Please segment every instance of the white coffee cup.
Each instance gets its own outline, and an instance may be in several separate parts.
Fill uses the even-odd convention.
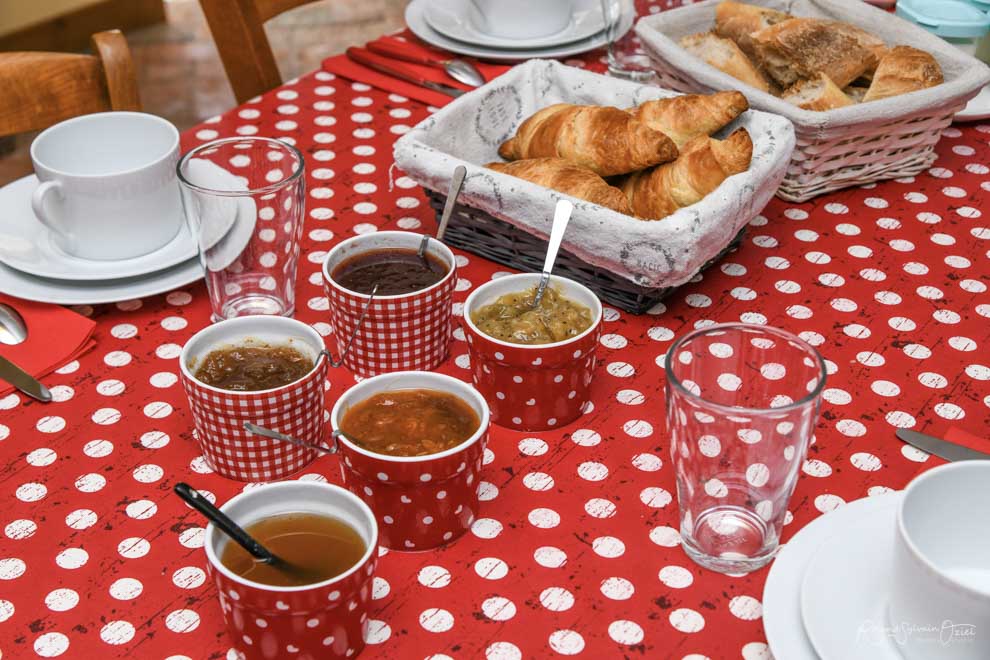
[[[894,544],[893,577],[888,613],[893,638],[905,660],[985,660],[990,657],[990,461],[963,461],[934,468],[913,480],[906,489],[898,510]]]
[[[155,115],[133,112],[107,112],[81,116],[61,122],[43,131],[31,144],[31,156],[40,184],[32,196],[32,207],[37,218],[51,230],[55,244],[68,254],[85,259],[116,260],[138,257],[152,252],[171,242],[184,222],[175,170],[179,155],[179,133],[171,123]]]
[[[470,0],[473,8],[472,19],[480,30],[495,36],[510,39],[528,39],[551,35],[564,29],[572,19],[574,9],[572,0]]]

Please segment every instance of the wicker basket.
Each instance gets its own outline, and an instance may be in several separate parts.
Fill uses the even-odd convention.
[[[792,126],[783,117],[749,110],[724,129],[724,135],[743,126],[751,135],[754,146],[752,162],[748,170],[730,177],[698,203],[682,208],[659,222],[647,222],[485,167],[498,158],[497,147],[514,133],[523,119],[556,101],[630,107],[648,99],[672,96],[673,92],[595,74],[550,61],[530,60],[477,90],[467,93],[433,114],[396,141],[394,151],[397,167],[425,190],[435,208],[440,206],[456,165],[468,171],[445,241],[511,267],[529,271],[541,270],[554,209],[559,198],[568,198],[574,206],[555,271],[593,288],[607,304],[637,313],[645,312],[670,291],[688,281],[732,246],[748,223],[761,212],[779,186],[789,162],[794,139]]]
[[[546,251],[546,241],[519,229],[487,213],[462,204],[456,204],[444,236],[444,243],[473,253],[493,261],[524,272],[538,272],[542,270]],[[604,301],[613,306],[635,314],[644,314],[678,287],[652,288],[638,285],[605,269],[595,267],[562,248],[554,265],[554,274],[570,278],[590,288]],[[745,234],[745,227],[736,236],[728,246],[702,267],[702,272],[737,247]],[[426,194],[439,222],[446,196],[427,189]]]
[[[795,126],[796,146],[778,196],[789,201],[804,201],[827,192],[888,179],[914,175],[928,168],[935,159],[934,147],[955,115],[990,81],[990,69],[927,31],[902,19],[857,0],[746,0],[751,3],[793,13],[797,16],[822,17],[846,21],[870,31],[890,44],[906,44],[932,52],[944,70],[945,83],[936,87],[906,95],[825,112],[809,112],[749,86],[693,57],[676,43],[681,36],[712,29],[717,0],[710,0],[643,18],[635,28],[653,62],[661,86],[684,92],[707,92],[738,88],[746,94],[752,107],[786,116]]]

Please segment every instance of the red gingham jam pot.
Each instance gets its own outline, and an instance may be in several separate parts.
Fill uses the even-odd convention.
[[[242,428],[246,421],[284,433],[309,443],[321,444],[326,436],[323,418],[325,383],[328,366],[322,337],[307,324],[288,318],[276,316],[248,316],[222,321],[203,329],[190,338],[183,348],[179,357],[181,381],[186,392],[196,428],[196,437],[204,457],[212,469],[224,477],[242,481],[268,481],[282,479],[306,467],[316,458],[318,452],[281,441],[250,434]],[[314,360],[314,369],[300,380],[278,388],[249,392],[223,390],[203,383],[193,376],[199,361],[214,349],[243,343],[246,339],[294,347]]]
[[[394,248],[418,249],[423,235],[409,232],[382,231],[353,237],[340,243],[329,252],[323,264],[324,285],[329,304],[330,322],[339,350],[343,351],[350,337],[357,333],[343,363],[355,374],[362,377],[403,370],[433,370],[447,357],[450,342],[452,296],[457,279],[454,255],[445,245],[435,240],[430,241],[428,251],[448,267],[448,273],[441,281],[427,288],[407,294],[375,297],[360,328],[356,325],[370,297],[344,288],[331,278],[332,271],[346,259],[368,251]]]
[[[534,431],[558,428],[571,422],[581,415],[590,398],[589,391],[596,363],[596,350],[601,334],[602,304],[590,289],[569,279],[551,276],[550,286],[558,287],[566,298],[591,309],[592,326],[576,337],[556,343],[537,345],[514,344],[495,339],[481,332],[471,320],[471,313],[505,295],[534,288],[539,282],[541,274],[519,274],[500,277],[478,287],[467,299],[463,314],[474,384],[490,405],[494,423],[517,430]]]
[[[480,427],[471,437],[456,447],[433,455],[409,457],[383,455],[363,449],[341,436],[337,440],[344,484],[373,510],[378,521],[382,546],[399,551],[423,551],[451,542],[470,528],[478,513],[480,476],[489,429],[489,411],[486,402],[474,388],[460,380],[446,375],[426,372],[397,372],[368,379],[349,389],[336,403],[330,416],[333,429],[339,429],[340,420],[350,407],[380,392],[411,389],[431,389],[455,394],[473,408],[480,420]]]
[[[332,579],[310,585],[289,587],[273,586],[246,580],[224,567],[219,560],[229,539],[212,524],[207,525],[205,545],[208,562],[207,567],[216,586],[224,619],[234,648],[242,660],[353,658],[364,648],[368,621],[368,611],[378,553],[378,528],[372,513],[363,502],[341,487],[314,482],[291,481],[261,486],[236,496],[220,509],[243,528],[267,517],[290,513],[312,513],[336,518],[349,524],[364,540],[367,550],[358,563],[348,571]]]

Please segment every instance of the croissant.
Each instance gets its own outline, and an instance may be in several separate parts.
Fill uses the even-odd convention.
[[[636,216],[649,220],[658,220],[670,215],[680,208],[695,204],[713,191],[728,177],[748,169],[752,156],[753,143],[746,129],[739,129],[723,141],[707,137],[700,137],[685,146],[680,157],[676,161],[630,175],[621,186]]]
[[[648,101],[628,111],[637,119],[653,129],[664,133],[672,139],[679,149],[694,138],[710,135],[719,130],[749,108],[747,98],[739,91],[722,91],[709,95],[687,95]]]
[[[673,160],[678,154],[677,147],[669,137],[648,127],[623,110],[609,107],[556,104],[538,111],[521,124],[515,136],[500,146],[498,155],[507,160],[517,160],[526,158],[559,157],[591,170],[603,177],[624,174]]]
[[[881,60],[868,90],[863,99],[865,103],[938,85],[943,82],[943,74],[940,66],[931,54],[908,46],[896,46]]]
[[[520,160],[508,163],[491,163],[485,166],[496,171],[511,175],[608,208],[627,215],[633,215],[631,206],[622,191],[608,183],[592,171],[559,158],[536,158]]]

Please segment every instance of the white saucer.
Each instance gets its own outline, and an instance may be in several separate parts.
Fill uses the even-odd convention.
[[[954,121],[970,121],[981,120],[990,118],[990,86],[986,86],[971,100],[963,110],[955,114]]]
[[[0,247],[0,262],[25,273],[48,278],[80,280],[106,280],[139,276],[174,266],[197,255],[197,248],[184,222],[175,238],[165,246],[149,254],[125,260],[106,261],[85,259],[66,254],[53,241],[50,230],[35,217],[31,207],[31,195],[39,183],[37,177],[32,174],[0,188]]]
[[[801,614],[805,631],[815,650],[823,660],[903,660],[890,636],[887,620],[887,598],[893,577],[891,564],[893,555],[897,505],[892,505],[850,521],[822,544],[807,566],[801,588]]]
[[[97,281],[79,281],[39,278],[16,270],[0,264],[0,291],[18,298],[40,302],[60,304],[102,304],[134,299],[166,292],[204,278],[203,271],[198,257],[163,270],[139,277]]]
[[[510,49],[525,49],[554,47],[591,37],[604,29],[605,24],[600,0],[576,0],[572,18],[568,26],[556,33],[536,38],[520,39],[496,36],[483,31],[471,17],[473,13],[469,0],[431,0],[425,12],[425,17],[430,27],[445,36],[459,41],[487,48]]]
[[[891,520],[891,533],[897,505],[902,497],[902,492],[894,492],[853,501],[833,511],[820,516],[800,530],[783,546],[772,564],[763,593],[763,619],[764,629],[772,655],[781,660],[819,660],[818,655],[805,631],[802,619],[801,588],[808,568],[820,546],[838,534],[845,537],[847,529],[864,521]],[[835,603],[847,604],[845,596],[832,604],[833,609],[838,609]],[[843,552],[842,557],[849,557],[848,553]]]
[[[579,54],[601,47],[607,43],[606,31],[601,31],[589,37],[571,43],[544,48],[514,50],[470,45],[447,37],[430,27],[425,16],[432,0],[413,0],[406,6],[405,19],[408,27],[417,37],[430,44],[457,54],[475,57],[485,60],[500,62],[514,62],[536,58],[561,58]],[[616,39],[625,34],[634,24],[636,17],[635,8],[631,8],[619,17],[616,32]]]

